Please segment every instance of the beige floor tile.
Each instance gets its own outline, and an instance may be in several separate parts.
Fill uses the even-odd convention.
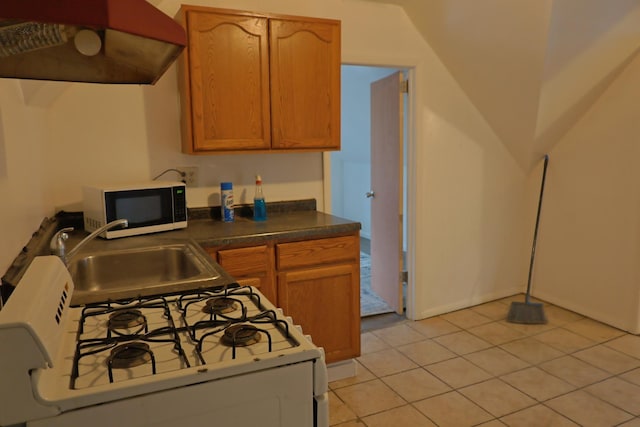
[[[556,376],[573,385],[579,387],[583,387],[608,378],[610,374],[576,358],[571,356],[565,356],[560,358],[549,361],[539,365],[540,368],[549,373]]]
[[[522,370],[505,375],[499,378],[505,382],[539,401],[544,401],[558,396],[574,390],[576,387],[536,367],[532,367],[527,369]]]
[[[376,376],[381,377],[412,369],[416,368],[419,366],[407,357],[395,349],[388,349],[373,353],[365,354],[358,358],[359,362]]]
[[[405,324],[398,325],[373,331],[372,333],[392,347],[395,347],[419,341],[424,340],[426,337],[414,329]]]
[[[613,426],[640,427],[640,338],[551,304],[543,303],[549,322],[542,325],[515,324],[506,321],[511,302],[525,300],[521,294],[428,319],[375,325],[362,332],[362,356],[357,359],[356,376],[330,383],[330,409],[331,425],[335,427],[367,427],[478,426],[489,427],[512,426],[550,427],[581,426]]]
[[[491,322],[494,320],[470,309],[464,309],[445,314],[440,316],[440,317],[461,328],[467,329],[468,328]]]
[[[497,345],[516,340],[524,337],[524,334],[514,329],[497,322],[490,323],[468,329],[468,331],[482,339],[492,344]]]
[[[622,353],[604,345],[599,345],[574,353],[573,356],[611,373],[618,374],[632,370],[640,366],[640,360]]]
[[[607,402],[636,416],[640,416],[640,386],[615,377],[589,386],[584,390],[594,395]]]
[[[460,331],[447,335],[434,338],[433,340],[459,355],[467,354],[485,349],[491,347],[491,344],[481,339],[466,331]]]
[[[408,402],[413,402],[447,392],[451,390],[449,386],[427,371],[421,368],[396,374],[381,378],[386,384]]]
[[[330,425],[336,425],[348,421],[355,420],[357,417],[355,413],[333,392],[329,392],[329,407]]]
[[[530,337],[500,345],[500,347],[510,353],[532,364],[537,364],[560,357],[563,353],[539,341],[533,337]]]
[[[492,420],[487,422],[479,424],[478,425],[477,427],[504,427],[505,425],[504,423],[498,420]]]
[[[427,370],[453,388],[457,388],[466,386],[487,380],[492,377],[489,373],[478,367],[461,357],[426,366]]]
[[[350,421],[348,422],[335,425],[335,427],[368,427],[363,423],[362,422],[355,420],[357,421]]]
[[[361,354],[373,353],[374,352],[390,348],[391,347],[377,336],[371,332],[361,333]]]
[[[624,353],[636,358],[640,359],[640,336],[632,335],[627,334],[621,337],[612,340],[606,343],[607,346]]]
[[[565,324],[563,328],[579,334],[597,342],[602,342],[607,341],[625,334],[624,332],[618,329],[588,318],[583,318],[583,319],[573,322]]]
[[[356,375],[352,377],[349,377],[329,383],[330,388],[334,389],[343,387],[371,380],[376,377],[369,370],[356,360]]]
[[[471,307],[471,311],[472,310],[480,314],[493,320],[502,320],[506,319],[509,309],[509,305],[501,301],[493,301],[490,302]]]
[[[491,379],[491,380],[457,390],[479,406],[496,417],[500,417],[510,413],[515,412],[536,404],[535,400],[506,383],[498,379]]]
[[[493,347],[488,349],[465,355],[465,358],[493,375],[497,376],[505,374],[528,367],[530,364],[498,347]]]
[[[410,405],[406,405],[401,407],[389,410],[382,413],[369,416],[362,419],[366,423],[367,427],[388,427],[392,426],[405,427],[436,427],[436,425],[416,409]]]
[[[407,323],[408,326],[416,330],[425,336],[431,338],[460,331],[460,328],[449,322],[439,317],[433,317],[422,320]]]
[[[385,384],[380,380],[375,380],[335,390],[335,394],[359,416],[361,417],[377,413],[397,407],[405,405],[405,401]]]
[[[640,368],[638,368],[631,371],[618,375],[622,378],[637,385],[640,385]]]
[[[556,328],[542,333],[535,336],[536,339],[563,352],[568,354],[595,345],[596,342],[580,335],[562,328]]]
[[[632,415],[605,402],[583,391],[578,390],[551,400],[544,404],[582,426],[589,427],[614,426],[632,419]]]
[[[457,355],[439,344],[431,340],[425,340],[418,342],[409,344],[396,348],[402,353],[419,365],[426,365],[457,357]]]
[[[542,405],[537,405],[506,416],[499,419],[506,425],[512,427],[538,427],[542,426],[547,427],[569,427],[578,426],[578,425],[562,415]]]
[[[440,427],[466,427],[475,425],[492,420],[493,416],[456,391],[437,396],[414,403],[415,407]]]
[[[505,320],[498,322],[502,324],[517,331],[526,336],[534,336],[547,331],[557,328],[559,326],[552,324],[548,323],[544,324],[530,324],[512,323]]]
[[[548,304],[545,304],[544,308],[545,312],[547,318],[549,323],[556,325],[562,325],[567,323],[576,321],[584,318],[585,317],[577,313],[564,309],[560,307]]]

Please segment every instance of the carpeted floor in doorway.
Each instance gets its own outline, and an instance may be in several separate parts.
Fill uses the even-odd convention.
[[[394,312],[371,288],[371,260],[368,254],[361,252],[361,256],[360,260],[361,264],[360,268],[361,274],[360,292],[361,294],[361,317],[371,316],[379,314]]]

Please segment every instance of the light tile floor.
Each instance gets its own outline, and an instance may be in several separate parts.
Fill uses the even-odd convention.
[[[330,422],[332,426],[350,427],[507,426],[640,426],[640,338],[553,305],[545,304],[544,309],[549,322],[544,325],[526,325],[509,323],[505,320],[512,300],[523,301],[523,296],[519,295],[420,321],[403,320],[379,329],[372,329],[362,333],[362,355],[357,360],[357,376],[330,383]]]

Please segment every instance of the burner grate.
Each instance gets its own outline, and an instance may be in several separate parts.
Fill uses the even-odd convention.
[[[125,369],[143,365],[151,361],[152,375],[157,372],[154,353],[152,343],[172,344],[173,349],[183,366],[190,367],[190,363],[182,346],[179,334],[180,330],[176,325],[170,311],[169,302],[163,297],[150,298],[92,304],[83,308],[78,328],[76,348],[73,362],[71,378],[71,388],[75,389],[77,380],[81,374],[80,369],[80,362],[89,356],[104,355],[107,366],[109,382],[114,382],[113,369]],[[149,330],[147,318],[142,312],[149,309],[161,311],[167,325]],[[106,318],[105,336],[83,338],[89,321],[100,324],[101,318]]]

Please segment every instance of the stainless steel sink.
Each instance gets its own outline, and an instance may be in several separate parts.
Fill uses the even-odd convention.
[[[68,267],[75,287],[72,299],[74,305],[103,301],[176,292],[185,289],[204,287],[221,276],[207,256],[202,250],[189,243],[177,243],[139,248],[80,254],[70,260]]]

